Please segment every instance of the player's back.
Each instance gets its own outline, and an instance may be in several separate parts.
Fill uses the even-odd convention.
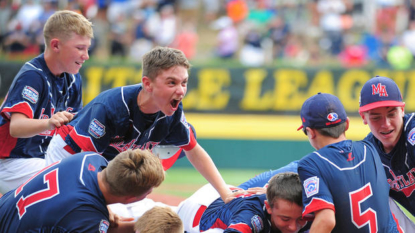
[[[96,231],[100,226],[99,222],[94,226],[90,221],[96,217],[108,222],[108,213],[105,201],[98,186],[97,179],[97,173],[107,165],[107,161],[101,156],[94,153],[87,152],[78,154],[57,162],[46,168],[40,173],[18,188],[7,193],[0,200],[0,232],[92,232]]]
[[[352,142],[348,140],[329,145],[303,158],[299,164],[299,172],[304,186],[303,201],[305,199],[303,215],[319,210],[323,206],[330,208],[334,205],[336,220],[336,225],[332,232],[393,232],[394,223],[389,208],[388,200],[389,188],[383,168],[377,153],[371,144],[364,142]]]

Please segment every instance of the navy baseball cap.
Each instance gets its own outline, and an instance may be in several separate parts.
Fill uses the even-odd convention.
[[[401,93],[396,83],[391,79],[386,77],[376,76],[367,81],[363,86],[360,94],[359,105],[360,103],[359,113],[365,112],[375,108],[382,107],[402,107],[406,104],[403,102]]]
[[[296,130],[299,130],[308,127],[317,129],[320,128],[326,128],[335,126],[347,121],[347,115],[343,105],[339,99],[335,96],[331,94],[323,93],[319,93],[309,98],[303,103],[300,114],[302,122],[302,125]]]

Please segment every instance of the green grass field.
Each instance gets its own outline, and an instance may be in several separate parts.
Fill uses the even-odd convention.
[[[208,182],[193,168],[173,168],[167,171],[165,180],[158,188],[154,189],[153,193],[172,195],[181,197],[186,198],[190,196],[198,189]],[[246,169],[242,170],[236,169],[219,169],[224,179],[227,183],[235,186],[240,184],[244,182],[258,174],[259,174],[268,170],[260,170]],[[415,218],[405,210],[405,212],[410,218],[415,223]]]

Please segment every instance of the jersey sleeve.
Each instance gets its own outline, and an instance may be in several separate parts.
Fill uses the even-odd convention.
[[[108,212],[106,213],[99,211],[95,208],[91,206],[84,205],[74,210],[63,218],[63,221],[59,225],[64,228],[69,232],[74,232],[97,233],[106,233],[108,230],[110,225],[109,220],[109,216]]]
[[[11,112],[16,112],[21,113],[32,119],[34,118],[35,113],[39,107],[40,103],[45,91],[44,81],[41,75],[35,71],[31,70],[22,73],[16,80],[11,87],[4,102],[2,106],[1,115],[7,119],[10,119]]]
[[[330,209],[335,210],[332,196],[325,181],[322,177],[322,175],[315,161],[312,161],[309,156],[301,159],[298,165],[298,171],[301,181],[303,185],[303,214],[302,212],[303,217],[309,214],[319,210],[326,209]]]
[[[239,187],[246,190],[246,189],[256,187],[265,187],[268,183],[268,182],[274,175],[285,172],[292,172],[297,173],[298,161],[293,161],[287,165],[275,170],[268,171],[264,172],[245,182],[238,186]]]
[[[164,140],[164,143],[172,145],[175,145],[180,147],[187,151],[193,149],[196,145],[197,143],[195,135],[189,123],[187,123],[186,118],[183,112],[182,112],[179,119],[179,117],[176,118],[176,122],[173,126],[169,133]]]
[[[246,207],[248,208],[244,208],[234,214],[232,218],[230,219],[230,223],[227,228],[227,229],[224,230],[224,233],[242,233],[261,232],[263,231],[268,220],[265,217],[262,210],[260,209],[256,209],[255,207],[249,208],[249,206]]]
[[[113,117],[111,113],[104,104],[98,103],[93,103],[92,105],[85,109],[80,113],[75,116],[78,118],[75,122],[73,130],[70,131],[69,135],[71,140],[83,151],[91,151],[101,153],[106,149],[110,142],[112,129],[118,126],[113,124]],[[70,140],[66,143],[71,144]]]

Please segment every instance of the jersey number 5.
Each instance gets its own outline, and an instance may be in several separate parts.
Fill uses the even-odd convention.
[[[362,213],[360,204],[373,195],[372,193],[372,189],[370,183],[368,183],[363,187],[359,189],[349,193],[349,194],[351,205],[352,220],[355,226],[359,227],[360,228],[368,224],[369,224],[369,228],[371,233],[377,232],[377,227],[378,229],[377,222],[376,213],[373,209],[369,208],[363,212]]]
[[[17,203],[19,218],[20,220],[26,212],[26,209],[31,206],[37,203],[50,199],[59,194],[58,169],[55,169],[43,175],[44,181],[44,182],[48,186],[44,189],[40,190],[25,197],[22,195]]]

